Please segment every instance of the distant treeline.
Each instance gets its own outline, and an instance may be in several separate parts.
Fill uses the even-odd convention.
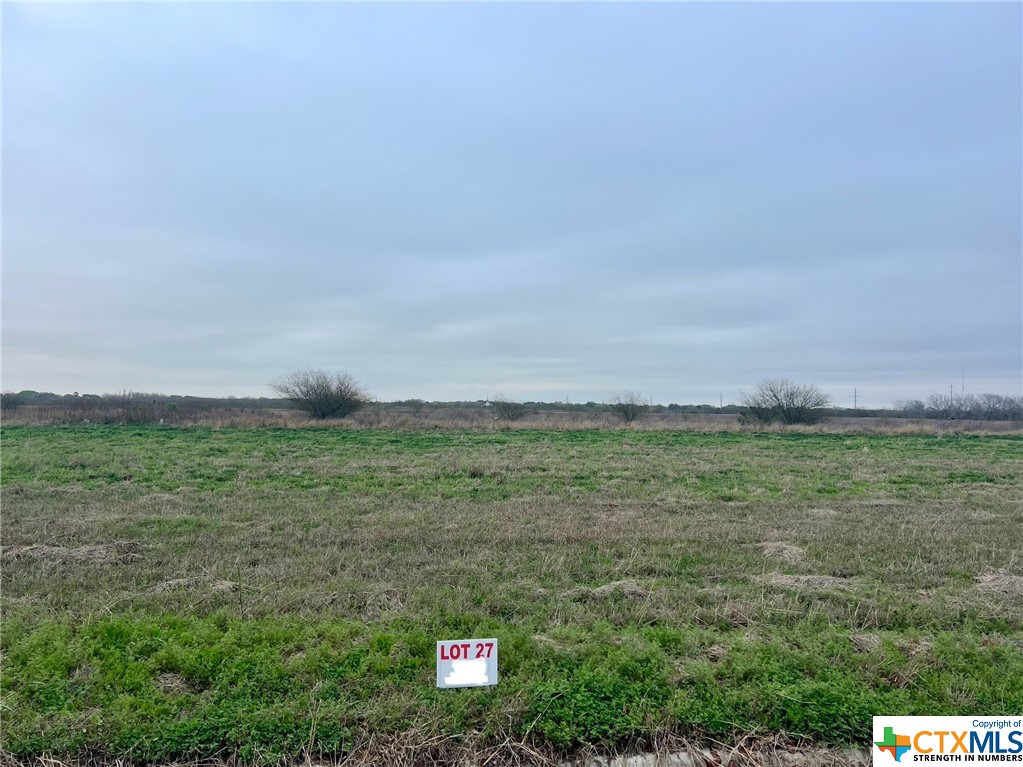
[[[610,412],[612,405],[608,403],[599,403],[592,401],[584,403],[521,401],[530,411],[593,414]],[[488,400],[458,401],[426,401],[418,399],[410,399],[384,403],[380,403],[386,406],[400,407],[413,411],[421,412],[430,409],[447,409],[451,408],[466,409],[488,407],[494,403]],[[652,413],[719,414],[738,414],[743,409],[737,405],[718,407],[707,404],[695,405],[683,405],[672,403],[667,405],[653,404],[645,406],[645,412]]]
[[[949,395],[933,394],[926,400],[908,400],[896,401],[894,411],[902,417],[953,420],[993,420],[1016,421],[1023,420],[1023,396],[1009,396],[994,394],[965,394],[957,395],[950,393]]]
[[[291,408],[291,403],[283,400],[267,398],[243,398],[231,397],[221,398],[167,395],[157,393],[125,392],[118,394],[61,394],[25,390],[15,393],[5,392],[0,397],[0,406],[8,414],[29,408],[46,420],[138,424],[171,423],[186,421],[206,413],[227,411],[244,412]]]
[[[200,397],[137,392],[124,392],[117,394],[61,394],[24,390],[0,394],[0,406],[9,416],[23,408],[35,410],[47,420],[112,423],[182,423],[212,412],[247,413],[294,409],[292,402],[281,398],[261,397]],[[942,395],[935,394],[924,400],[898,400],[891,409],[832,408],[827,411],[828,416],[851,418],[900,417],[918,419],[1023,421],[1023,397],[992,394]],[[403,412],[417,417],[447,411],[477,411],[489,408],[494,404],[488,400],[456,401],[425,401],[418,398],[388,402],[377,402],[370,407],[388,412]],[[612,404],[592,401],[581,403],[527,401],[522,403],[532,413],[570,413],[594,416],[611,413]],[[644,409],[647,414],[673,415],[740,415],[743,411],[742,406],[731,404],[720,407],[708,404],[690,405],[671,403],[667,405],[651,404]]]

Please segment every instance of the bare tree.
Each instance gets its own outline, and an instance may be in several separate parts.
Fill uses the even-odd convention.
[[[994,420],[1012,420],[1016,421],[1023,420],[1023,397],[992,394],[981,394],[979,406],[983,413],[983,418]]]
[[[898,411],[905,416],[910,417],[923,418],[926,414],[926,403],[918,399],[910,400],[899,400],[895,402],[894,409]]]
[[[280,396],[291,401],[297,409],[317,419],[344,418],[358,411],[371,401],[371,396],[346,372],[332,372],[311,369],[294,372],[276,379],[269,384],[270,388]]]
[[[491,402],[498,419],[506,421],[517,421],[522,419],[528,412],[527,406],[523,403],[512,401],[501,395],[497,395]]]
[[[766,379],[758,384],[756,390],[751,394],[740,394],[740,404],[744,409],[740,415],[740,422],[760,424],[775,422],[786,424],[812,424],[821,421],[826,415],[825,410],[831,406],[830,398],[815,386],[798,384],[786,379]]]
[[[930,395],[927,400],[926,405],[929,416],[933,418],[944,419],[955,419],[960,416],[959,411],[959,404],[954,394],[950,392],[948,395],[937,393]]]
[[[610,409],[612,413],[624,423],[632,423],[641,417],[645,412],[649,406],[648,401],[641,395],[635,392],[626,390],[620,394],[614,396],[611,402]]]
[[[929,396],[925,402],[921,400],[900,400],[895,403],[895,408],[901,415],[910,417],[936,419],[1004,420],[1011,421],[1023,420],[1023,397],[1001,395],[988,393],[974,394],[956,394],[950,391],[948,394],[936,393]]]

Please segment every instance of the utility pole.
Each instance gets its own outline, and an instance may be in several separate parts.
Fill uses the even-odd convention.
[[[854,410],[858,410],[858,392],[857,388],[854,387]]]
[[[965,393],[965,370],[963,367],[962,372],[961,394],[962,395],[966,394]]]
[[[723,392],[719,394],[719,410],[724,408],[723,407]]]

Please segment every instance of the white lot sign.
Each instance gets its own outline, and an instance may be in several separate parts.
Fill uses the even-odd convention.
[[[437,642],[437,688],[474,687],[496,685],[498,681],[498,650],[496,638],[484,639],[445,640]]]

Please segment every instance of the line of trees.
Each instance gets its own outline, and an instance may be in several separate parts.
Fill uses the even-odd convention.
[[[81,408],[119,402],[125,399],[148,399],[173,404],[182,409],[200,410],[213,408],[246,410],[259,409],[273,409],[281,407],[281,400],[276,398],[260,397],[207,397],[187,395],[169,395],[161,393],[124,391],[117,393],[95,394],[84,393],[58,394],[53,392],[30,390],[22,390],[18,392],[3,392],[0,396],[0,406],[14,410],[21,406]]]
[[[127,391],[115,394],[59,394],[29,390],[0,393],[0,410],[7,417],[23,409],[33,412],[44,420],[48,419],[73,422],[118,423],[144,425],[150,424],[186,422],[212,411],[236,413],[240,412],[265,411],[282,407],[281,400],[265,398],[221,398],[168,395],[157,393],[133,392]]]
[[[487,408],[496,421],[515,422],[534,412],[605,413],[628,425],[650,413],[737,414],[743,424],[815,424],[830,416],[897,417],[925,419],[1023,421],[1023,397],[988,394],[933,394],[925,400],[899,400],[891,410],[837,409],[827,395],[815,386],[795,383],[786,379],[768,379],[761,382],[751,394],[740,393],[739,404],[722,407],[707,405],[656,405],[636,392],[626,391],[613,397],[609,403],[521,402],[499,395],[492,400],[467,402],[427,402],[419,398],[379,405],[404,409],[418,417],[426,411]],[[372,395],[348,373],[304,369],[275,379],[269,386],[280,398],[214,398],[127,392],[112,395],[72,394],[63,395],[28,390],[0,394],[0,409],[9,416],[25,406],[39,416],[61,420],[143,424],[185,422],[212,411],[265,411],[289,406],[316,419],[339,419],[351,416],[374,402]]]
[[[347,373],[330,373],[320,370],[305,370],[295,372],[275,380],[269,385],[276,393],[292,402],[296,408],[317,419],[343,418],[368,405],[372,397]],[[744,423],[766,424],[771,423],[810,424],[822,421],[831,403],[828,397],[814,386],[799,384],[783,379],[769,379],[762,382],[752,394],[742,394],[743,409],[740,418]],[[632,391],[626,391],[615,396],[609,407],[610,412],[625,424],[636,422],[650,407],[650,402],[640,394]],[[499,394],[490,404],[497,420],[512,422],[520,420],[530,411],[525,403],[513,401]],[[412,399],[413,407],[420,410],[425,403]]]
[[[951,393],[947,395],[941,394],[932,394],[925,400],[901,400],[896,402],[894,408],[896,413],[904,417],[938,419],[1023,421],[1023,397],[1009,396],[994,394],[957,394]]]

